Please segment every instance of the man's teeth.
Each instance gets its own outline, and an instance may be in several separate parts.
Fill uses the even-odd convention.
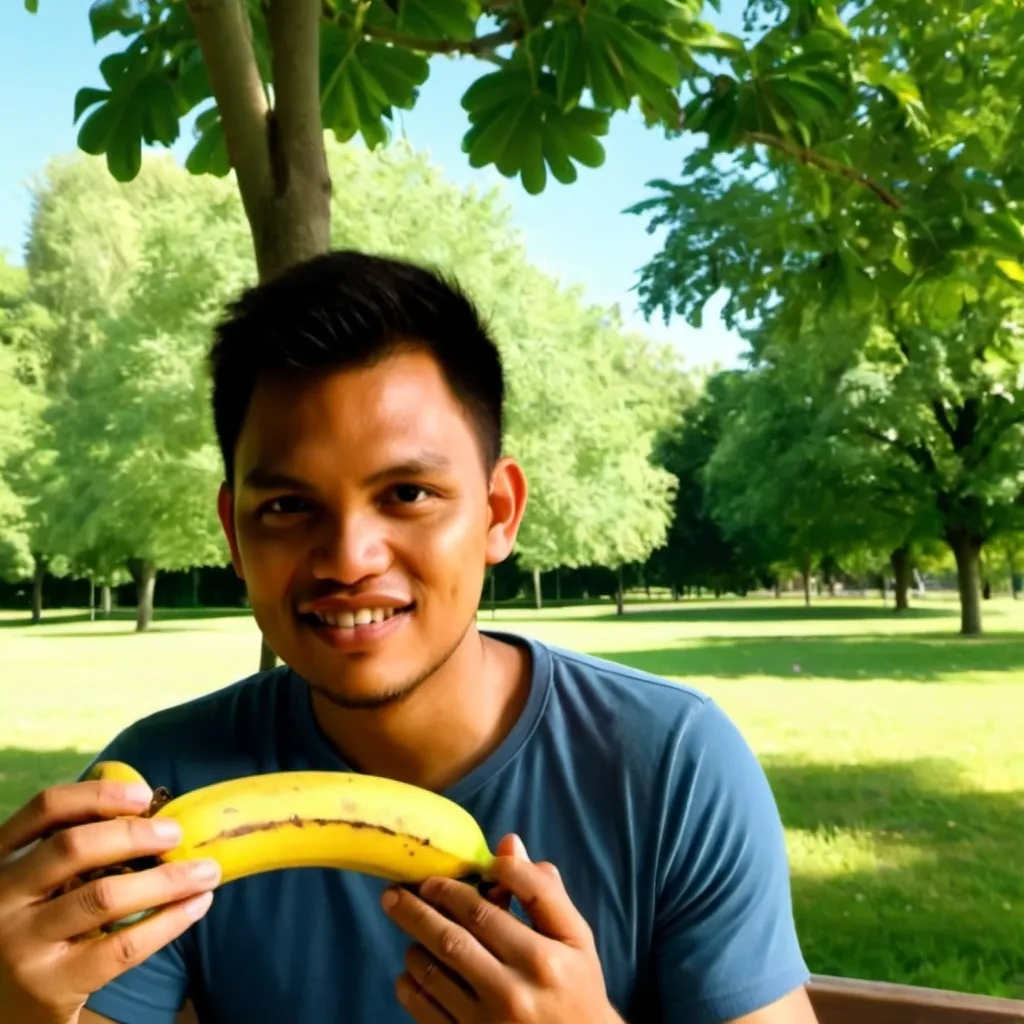
[[[392,608],[376,608],[372,609],[364,608],[357,611],[324,612],[316,613],[319,620],[324,624],[337,628],[353,628],[357,626],[381,622],[391,618],[399,610]]]

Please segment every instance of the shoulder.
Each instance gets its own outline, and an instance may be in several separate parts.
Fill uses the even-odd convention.
[[[577,727],[588,725],[598,730],[606,743],[612,736],[624,741],[636,736],[648,747],[651,743],[676,742],[685,735],[688,740],[707,728],[708,720],[723,713],[709,695],[691,684],[657,675],[631,666],[549,644],[534,642],[544,657],[549,659],[553,699],[563,714],[572,718]]]
[[[132,723],[118,733],[93,760],[119,760],[130,764],[143,774],[152,786],[167,786],[173,792],[180,792],[226,778],[247,774],[277,746],[276,733],[288,719],[294,684],[286,665],[268,671],[256,673],[194,699],[159,710]]]
[[[700,796],[726,814],[762,820],[774,817],[775,803],[759,760],[736,722],[717,701],[697,687],[590,655],[531,640],[539,657],[549,659],[552,694],[546,714],[558,742],[572,747],[575,759],[594,766],[602,762],[637,779],[648,779],[650,796],[682,827]]]

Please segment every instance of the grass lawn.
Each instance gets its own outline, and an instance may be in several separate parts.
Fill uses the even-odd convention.
[[[807,611],[793,599],[631,607],[621,622],[607,605],[480,614],[483,627],[517,631],[697,684],[718,699],[744,730],[770,775],[788,831],[798,926],[813,971],[1024,998],[1024,684],[1024,602],[986,601],[986,637],[961,640],[955,603],[931,595],[898,620],[875,599],[827,600]],[[258,654],[257,633],[246,616],[197,617],[158,611],[158,621],[147,635],[134,635],[128,620],[92,623],[83,616],[54,614],[52,623],[33,628],[0,614],[0,818],[40,787],[73,775],[98,746],[141,714],[216,688],[252,670]]]

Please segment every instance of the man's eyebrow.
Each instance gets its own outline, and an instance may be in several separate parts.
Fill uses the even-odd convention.
[[[370,475],[364,482],[368,487],[388,480],[404,477],[417,477],[427,475],[433,472],[445,471],[451,468],[451,460],[445,455],[429,451],[423,451],[410,458],[404,460]]]
[[[437,452],[424,451],[372,474],[362,482],[367,486],[373,486],[388,480],[405,477],[420,477],[435,472],[450,470],[452,463],[448,457]],[[288,473],[257,465],[246,474],[243,481],[245,487],[255,490],[294,490],[307,491],[311,489],[310,483]]]
[[[246,474],[243,481],[243,486],[257,490],[278,490],[282,489],[299,490],[308,490],[310,485],[306,482],[289,474],[257,465]]]

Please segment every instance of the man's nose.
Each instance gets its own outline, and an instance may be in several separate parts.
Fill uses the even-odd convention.
[[[312,573],[319,579],[332,579],[347,585],[354,585],[366,578],[383,574],[390,565],[390,553],[384,532],[371,515],[349,515],[326,518],[316,542],[312,555]]]

